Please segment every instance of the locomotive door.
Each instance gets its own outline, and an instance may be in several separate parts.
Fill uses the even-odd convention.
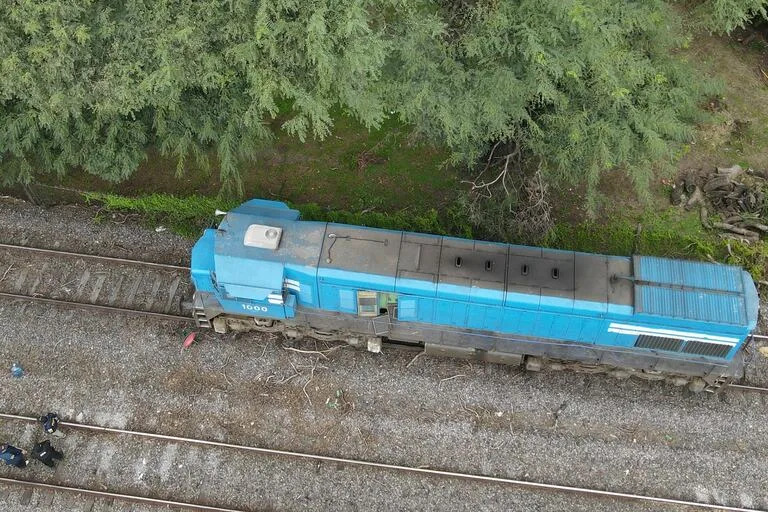
[[[396,308],[397,298],[397,294],[362,290],[357,292],[358,308],[358,316],[367,316],[371,317],[371,331],[377,336],[383,336],[389,333],[391,326],[391,321]]]
[[[377,336],[383,336],[389,334],[390,328],[390,319],[389,314],[384,314],[371,319],[373,333]]]

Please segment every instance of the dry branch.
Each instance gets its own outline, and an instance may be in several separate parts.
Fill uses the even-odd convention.
[[[714,228],[722,229],[737,234],[752,238],[752,237],[757,238],[759,237],[759,234],[753,231],[743,228],[738,227],[733,225],[720,222],[716,222],[712,224]]]
[[[704,192],[711,192],[718,189],[732,185],[732,179],[728,176],[717,176],[707,181],[703,187]]]
[[[704,203],[704,195],[700,187],[696,186],[692,194],[685,204],[685,209],[689,210],[698,204],[703,205]]]
[[[719,168],[721,167],[716,168],[716,174],[721,175],[727,176],[732,180],[734,179],[743,172],[742,167],[737,164],[727,168]]]
[[[711,230],[712,226],[713,225],[709,222],[708,215],[708,210],[703,206],[701,206],[699,211],[700,215],[700,221],[703,226]]]
[[[761,185],[749,180],[745,183],[736,180],[746,172],[738,164],[730,167],[718,167],[707,175],[697,177],[690,173],[684,177],[678,189],[683,192],[677,194],[679,203],[683,203],[686,209],[692,209],[694,205],[699,205],[700,219],[703,226],[726,231],[720,235],[723,239],[751,242],[759,241],[761,232],[768,233],[768,222],[761,217],[768,209],[768,203]],[[709,213],[717,214],[723,221],[710,223]],[[760,175],[755,170],[747,169],[746,175]]]

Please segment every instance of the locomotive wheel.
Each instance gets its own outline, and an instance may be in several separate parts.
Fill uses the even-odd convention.
[[[688,385],[688,389],[694,393],[698,393],[703,392],[707,385],[705,381],[699,377],[695,377]]]
[[[672,377],[667,379],[667,383],[668,382],[673,385],[679,387],[687,385],[690,382],[688,378],[682,377]]]

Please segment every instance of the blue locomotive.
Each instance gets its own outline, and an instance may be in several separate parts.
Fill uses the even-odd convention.
[[[194,314],[199,327],[213,327],[216,331],[253,330],[280,332],[291,338],[306,336],[328,340],[341,340],[377,353],[385,342],[421,346],[426,353],[509,364],[523,364],[529,370],[568,368],[587,372],[607,372],[619,378],[634,376],[688,386],[695,391],[716,388],[744,375],[743,349],[757,323],[758,295],[750,275],[738,267],[644,256],[619,257],[486,242],[440,236],[300,220],[299,213],[281,202],[253,199],[228,212],[216,229],[207,229],[192,250],[192,277],[195,288]]]

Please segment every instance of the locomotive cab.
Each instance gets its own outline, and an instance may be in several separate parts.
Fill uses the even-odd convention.
[[[296,297],[285,286],[285,267],[280,252],[283,229],[282,222],[297,220],[298,212],[287,208],[284,204],[270,201],[252,200],[227,213],[216,229],[207,229],[192,250],[192,279],[195,286],[194,308],[198,326],[209,327],[212,321],[217,330],[223,330],[214,319],[225,313],[237,317],[271,320],[290,318],[295,315]],[[268,223],[255,223],[252,216],[256,212],[272,221]]]

